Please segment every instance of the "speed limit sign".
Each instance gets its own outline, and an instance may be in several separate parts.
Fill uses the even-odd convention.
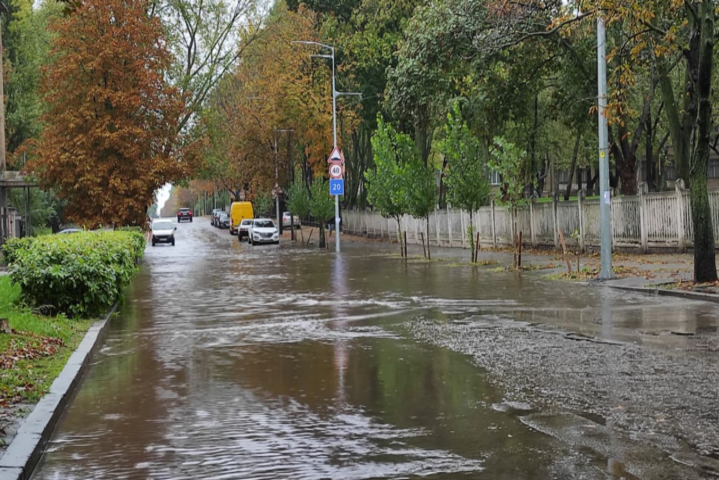
[[[340,164],[334,163],[330,165],[329,169],[329,173],[331,178],[336,179],[342,178],[343,170],[342,166]]]

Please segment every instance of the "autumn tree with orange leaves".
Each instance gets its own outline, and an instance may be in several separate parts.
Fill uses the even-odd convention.
[[[319,40],[315,15],[303,7],[296,12],[288,11],[284,4],[278,3],[263,28],[244,51],[243,60],[233,73],[225,77],[214,92],[202,117],[205,134],[204,177],[214,179],[218,186],[229,191],[236,198],[242,189],[250,200],[258,193],[269,193],[275,182],[275,157],[277,153],[279,185],[286,189],[292,182],[292,176],[297,165],[308,187],[315,176],[327,174],[326,160],[332,149],[332,120],[331,75],[328,61],[310,57],[316,50],[294,44],[294,40]],[[356,104],[338,105],[338,113],[345,128],[352,129],[356,123]]]
[[[67,220],[89,227],[101,225],[142,225],[157,188],[184,176],[188,160],[182,161],[177,146],[178,120],[183,112],[183,104],[177,90],[166,82],[171,61],[160,21],[147,15],[148,0],[85,0],[72,13],[52,25],[55,36],[51,53],[53,61],[43,72],[41,94],[48,107],[43,119],[45,126],[37,148],[38,158],[31,166],[45,188],[53,188],[68,203],[65,214]]]

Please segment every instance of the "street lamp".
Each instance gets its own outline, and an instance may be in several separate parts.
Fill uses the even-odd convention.
[[[276,181],[275,186],[276,212],[276,216],[278,224],[278,229],[281,236],[282,232],[282,220],[280,216],[279,200],[280,192],[278,172],[278,149],[277,132],[293,132],[293,129],[274,129],[274,143],[275,165],[275,177]]]
[[[358,96],[361,98],[362,94],[353,92],[337,92],[335,85],[335,47],[313,41],[293,41],[293,43],[298,44],[311,45],[320,47],[329,50],[331,54],[310,55],[312,57],[332,59],[332,97],[333,119],[333,146],[337,150],[337,133],[336,110],[336,98],[340,96]],[[339,203],[339,195],[335,195],[335,235],[336,252],[340,253],[340,226]]]

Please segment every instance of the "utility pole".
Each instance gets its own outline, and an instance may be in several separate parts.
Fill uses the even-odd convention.
[[[600,206],[600,238],[601,270],[599,276],[599,280],[608,280],[614,277],[612,266],[611,196],[609,178],[609,163],[608,130],[606,111],[607,104],[606,43],[605,19],[599,14],[597,21],[597,39],[598,91],[598,118],[599,160]]]
[[[333,117],[333,148],[338,149],[337,136],[336,105],[336,100],[338,96],[359,96],[361,99],[361,93],[351,92],[339,92],[336,90],[335,75],[335,48],[318,42],[310,41],[293,41],[293,43],[319,46],[319,47],[330,50],[331,55],[311,55],[311,57],[324,58],[329,58],[332,62],[332,95]],[[335,236],[336,252],[340,253],[340,228],[339,195],[335,195]]]

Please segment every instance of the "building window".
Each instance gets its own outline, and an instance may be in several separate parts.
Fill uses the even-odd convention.
[[[500,185],[501,181],[501,175],[496,171],[491,171],[490,174],[490,185]]]

